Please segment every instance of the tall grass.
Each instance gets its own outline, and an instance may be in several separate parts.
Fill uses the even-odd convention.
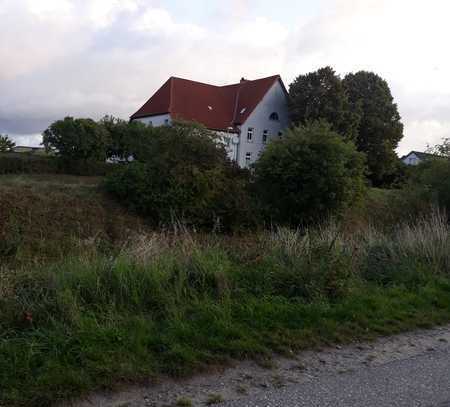
[[[286,352],[332,342],[344,342],[450,320],[450,228],[443,215],[437,212],[412,224],[403,224],[388,235],[370,227],[350,233],[335,222],[313,229],[295,231],[281,228],[247,237],[198,236],[185,230],[137,236],[126,243],[114,256],[91,252],[50,265],[0,270],[0,404],[42,406],[101,387],[111,387],[122,381],[139,381],[162,373],[182,375],[199,370],[212,363],[224,363],[228,358],[267,357],[271,351]]]

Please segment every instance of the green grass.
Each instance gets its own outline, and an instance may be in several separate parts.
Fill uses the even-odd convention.
[[[2,175],[0,179],[0,406],[45,406],[82,395],[96,389],[113,388],[124,383],[137,383],[159,375],[185,376],[206,369],[212,364],[226,364],[230,359],[254,358],[268,365],[273,352],[285,353],[335,343],[345,343],[450,321],[450,233],[448,223],[436,212],[426,219],[414,219],[413,223],[378,229],[359,221],[345,225],[331,224],[313,229],[295,231],[284,229],[238,236],[203,235],[183,232],[151,232],[142,221],[110,201],[100,188],[101,178],[58,175]],[[373,213],[387,212],[389,192],[372,190]]]
[[[17,266],[46,263],[63,259],[69,255],[84,254],[100,247],[110,251],[114,246],[118,247],[133,233],[145,230],[144,222],[139,218],[130,214],[113,202],[99,188],[102,177],[85,177],[66,175],[0,175],[0,262]]]
[[[76,397],[96,389],[113,388],[120,383],[145,381],[150,377],[165,374],[182,377],[205,369],[212,364],[225,364],[232,358],[266,360],[275,352],[286,353],[333,343],[345,343],[450,321],[450,235],[448,227],[440,217],[435,216],[414,226],[403,225],[393,236],[365,229],[361,235],[344,235],[334,224],[325,228],[300,232],[281,230],[238,241],[212,236],[199,242],[194,235],[173,236],[157,234],[130,244],[114,256],[101,254],[69,258],[50,265],[0,269],[0,403],[10,406],[47,406],[55,402]]]

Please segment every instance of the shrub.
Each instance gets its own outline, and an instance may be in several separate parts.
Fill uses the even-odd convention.
[[[0,175],[11,174],[62,174],[102,176],[109,173],[114,169],[115,165],[107,162],[71,160],[66,160],[52,156],[42,156],[25,153],[18,153],[9,152],[5,153],[0,153]]]
[[[53,123],[43,134],[43,143],[47,151],[51,152],[65,161],[101,161],[106,159],[106,152],[107,148],[110,143],[110,137],[108,132],[103,125],[97,123],[91,119],[75,119],[71,117],[67,117]]]
[[[147,128],[148,134],[137,155],[138,161],[123,166],[108,177],[106,181],[106,189],[127,206],[138,213],[145,215],[153,224],[166,225],[178,221],[191,225],[202,227],[216,227],[229,229],[239,225],[245,226],[249,211],[249,199],[247,193],[248,172],[239,168],[227,158],[225,150],[218,142],[215,135],[202,127],[178,123],[171,127]]]
[[[426,161],[418,166],[415,176],[412,182],[412,189],[416,189],[426,201],[442,208],[450,215],[450,159],[442,158],[437,158],[437,159]]]
[[[270,144],[255,165],[256,189],[270,217],[277,222],[294,225],[302,224],[324,219],[328,215],[338,214],[359,198],[364,190],[364,155],[357,152],[353,144],[345,141],[324,122],[315,122],[288,131],[285,137]]]
[[[107,149],[107,157],[113,159],[118,159],[122,161],[129,161],[131,157],[139,157],[139,153],[141,149],[142,143],[146,141],[151,131],[148,126],[138,121],[129,122],[110,116],[105,116],[99,123],[108,131],[110,138],[110,143]]]

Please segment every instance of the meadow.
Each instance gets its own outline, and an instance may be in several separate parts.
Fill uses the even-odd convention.
[[[148,381],[163,375],[183,376],[206,370],[215,365],[225,365],[234,359],[253,358],[267,364],[274,352],[291,355],[302,349],[366,339],[450,321],[450,228],[445,215],[435,209],[413,219],[401,219],[391,228],[356,214],[340,222],[330,219],[319,225],[296,230],[275,227],[234,235],[197,232],[177,223],[164,230],[149,229],[143,220],[124,211],[109,200],[98,186],[99,178],[56,176],[3,176],[0,185],[0,233],[2,237],[0,276],[0,406],[44,406],[83,395],[92,390]],[[386,204],[384,192],[372,191],[371,212],[383,213]]]

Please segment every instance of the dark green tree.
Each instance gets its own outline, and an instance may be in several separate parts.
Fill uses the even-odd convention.
[[[1,135],[0,133],[0,152],[6,152],[11,150],[15,145],[15,143],[10,139],[8,135]]]
[[[347,140],[354,140],[357,134],[359,121],[358,109],[351,109],[345,87],[344,87],[340,78],[331,67],[327,66],[316,71],[303,75],[298,76],[289,87],[290,103],[290,111],[291,119],[294,125],[304,124],[310,121],[323,119],[330,123],[333,130],[340,134]]]
[[[343,83],[347,91],[352,110],[360,112],[361,118],[356,143],[358,150],[366,153],[369,172],[369,177],[374,186],[384,186],[398,167],[398,159],[395,150],[403,136],[403,125],[396,105],[393,100],[389,86],[386,81],[376,74],[371,72],[361,71],[349,74],[344,78]]]
[[[364,154],[357,152],[353,143],[343,140],[339,134],[333,131],[327,122],[323,121],[300,126],[288,131],[283,139],[277,140],[269,144],[255,165],[255,184],[256,190],[268,215],[273,221],[294,226],[323,220],[327,215],[338,215],[346,208],[357,201],[364,191]]]
[[[149,127],[141,122],[137,121],[130,122],[111,116],[105,116],[99,123],[104,126],[110,135],[110,144],[107,149],[107,154],[108,158],[119,159],[123,161],[128,161],[132,158],[136,158],[140,153],[142,145],[145,145],[151,133],[153,133]]]
[[[43,144],[48,152],[52,152],[66,161],[104,161],[107,156],[107,149],[110,144],[110,137],[109,133],[104,126],[91,119],[75,119],[71,117],[66,117],[65,119],[56,121],[47,129],[43,132]]]
[[[106,187],[108,191],[129,208],[145,216],[155,225],[168,225],[177,220],[191,226],[210,228],[220,227],[228,230],[246,226],[250,212],[247,190],[249,174],[247,170],[240,169],[228,159],[222,144],[218,143],[216,134],[200,126],[184,123],[176,123],[172,126],[146,127],[146,139],[135,154],[136,160],[129,164],[121,166],[106,179]]]

